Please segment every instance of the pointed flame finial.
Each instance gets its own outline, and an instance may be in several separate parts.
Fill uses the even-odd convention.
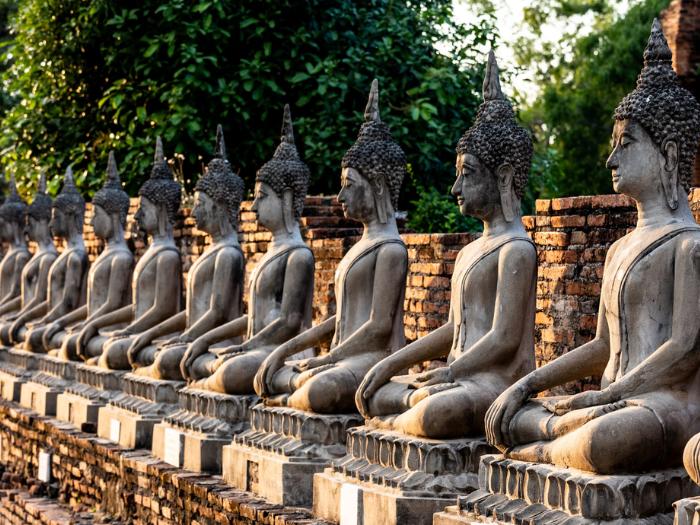
[[[290,144],[294,145],[295,143],[291,113],[289,104],[285,104],[284,109],[283,122],[281,134],[281,142]]]
[[[645,66],[655,63],[666,63],[671,64],[672,58],[672,53],[665,37],[663,33],[661,25],[657,17],[653,22],[650,35],[644,54],[644,62]]]
[[[216,131],[216,142],[214,154],[214,157],[224,159],[222,160],[227,160],[226,149],[222,126],[219,124]]]
[[[107,171],[107,179],[103,187],[106,188],[121,189],[121,183],[119,174],[113,149],[109,154],[108,160]]]
[[[37,192],[40,193],[46,193],[46,188],[47,184],[46,179],[46,171],[47,170],[43,169],[40,172],[40,178],[38,183]]]
[[[158,164],[164,162],[165,159],[163,151],[163,146],[162,141],[160,136],[156,136],[156,141],[154,157],[154,164]]]
[[[364,115],[366,122],[380,122],[379,99],[378,80],[375,78],[372,82],[369,96],[367,104]]]
[[[484,101],[501,100],[505,98],[501,89],[498,64],[493,50],[489,50],[485,76],[483,84],[483,95]]]
[[[76,188],[73,176],[73,173],[71,165],[68,165],[65,172],[64,177],[64,182],[62,191],[64,191],[68,188]]]
[[[9,188],[10,196],[17,196],[18,194],[15,175],[14,172],[10,172]]]

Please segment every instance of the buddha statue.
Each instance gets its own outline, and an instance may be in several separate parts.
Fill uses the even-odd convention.
[[[265,359],[254,379],[255,390],[268,406],[284,406],[322,414],[355,413],[354,396],[362,377],[380,360],[404,345],[403,302],[408,261],[406,248],[398,232],[394,210],[397,205],[400,187],[406,171],[406,158],[401,148],[393,139],[387,125],[380,120],[378,83],[375,79],[372,84],[363,124],[356,142],[345,154],[342,161],[341,188],[338,197],[346,217],[360,221],[364,227],[362,237],[342,259],[336,272],[335,287],[338,313],[279,346]],[[326,354],[301,360],[288,361],[289,357],[309,348],[330,341],[332,349]]]
[[[103,187],[93,196],[93,214],[91,222],[95,235],[105,241],[105,248],[90,267],[87,283],[87,303],[49,324],[37,329],[43,331],[42,339],[45,350],[66,360],[78,360],[76,344],[80,330],[85,323],[130,304],[131,300],[130,280],[135,259],[125,243],[124,230],[130,202],[129,197],[122,189],[114,153],[110,151],[108,160],[107,177]]]
[[[517,125],[512,107],[501,91],[495,57],[492,51],[489,55],[484,84],[484,100],[473,125],[457,144],[457,178],[452,188],[462,214],[473,216],[484,222],[483,236],[461,249],[456,261],[452,281],[449,319],[443,326],[383,359],[366,374],[356,394],[357,407],[371,426],[429,438],[454,438],[484,434],[483,422],[486,411],[495,398],[517,380],[534,369],[533,330],[536,291],[537,259],[534,245],[527,235],[521,220],[520,201],[527,182],[533,148],[529,133]],[[405,370],[426,361],[447,357],[447,365],[416,375],[399,375]]]
[[[700,227],[694,222],[687,199],[700,131],[700,103],[679,84],[671,63],[672,54],[656,20],[644,56],[644,65],[635,89],[616,108],[612,144],[613,150],[607,161],[615,191],[631,197],[637,205],[638,221],[634,230],[613,244],[608,251],[604,269],[596,335],[592,340],[523,377],[499,396],[486,414],[486,437],[510,459],[569,467],[598,474],[634,473],[681,466],[683,448],[692,435],[700,431],[700,378],[699,317],[700,271]],[[537,393],[574,380],[602,374],[601,389],[560,397],[534,397]]]
[[[238,216],[244,188],[242,179],[232,171],[227,158],[222,127],[217,126],[215,156],[209,163],[205,172],[198,180],[195,189],[195,203],[192,211],[197,227],[211,236],[212,242],[190,268],[187,277],[185,310],[144,331],[133,340],[128,351],[128,358],[136,374],[164,380],[182,380],[180,364],[189,343],[218,326],[240,317],[242,312],[242,294],[245,268],[244,257],[238,241]],[[169,336],[163,343],[157,339]]]
[[[0,312],[3,305],[19,297],[21,292],[21,274],[24,267],[31,257],[27,244],[25,235],[27,206],[19,195],[17,191],[14,175],[10,175],[9,194],[0,207],[0,234],[3,240],[9,247],[0,261]]]
[[[33,352],[44,353],[41,330],[32,330],[52,322],[84,304],[86,293],[86,279],[89,263],[82,236],[85,210],[85,202],[74,183],[72,170],[70,165],[65,172],[63,188],[53,202],[52,215],[50,226],[54,236],[64,240],[64,249],[54,262],[49,270],[46,299],[30,309],[24,308],[12,324],[9,334],[11,340],[17,344],[24,343],[24,349]]]
[[[285,105],[281,140],[271,160],[264,164],[257,172],[255,194],[252,209],[256,214],[258,223],[273,234],[267,251],[256,267],[250,280],[248,313],[206,333],[191,343],[180,365],[183,377],[195,381],[192,387],[227,394],[254,394],[253,379],[264,359],[278,346],[311,326],[314,272],[314,255],[303,241],[300,233],[299,224],[309,181],[309,169],[299,156],[295,143],[289,106]],[[214,346],[242,335],[247,336],[242,344]]]
[[[13,321],[21,311],[29,311],[46,300],[46,296],[49,271],[58,255],[50,230],[52,200],[46,193],[46,174],[42,171],[37,191],[34,196],[32,203],[28,206],[26,216],[28,238],[36,244],[35,253],[23,268],[21,274],[21,295],[0,303],[0,339],[4,345],[12,345],[9,335],[9,330]]]
[[[136,221],[149,237],[148,248],[138,261],[132,276],[132,304],[92,318],[84,323],[75,343],[76,353],[89,363],[113,370],[131,370],[127,355],[128,348],[138,334],[177,314],[180,310],[181,292],[181,264],[180,253],[174,241],[173,228],[180,207],[181,187],[173,178],[171,171],[164,157],[162,143],[159,136],[156,140],[154,161],[150,177],[139,189],[139,206],[135,216]]]

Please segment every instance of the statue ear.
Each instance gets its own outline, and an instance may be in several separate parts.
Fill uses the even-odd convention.
[[[293,190],[290,188],[285,188],[283,196],[283,218],[286,231],[291,234],[294,229],[294,221],[295,223],[293,204]]]
[[[500,197],[501,205],[505,220],[508,222],[513,222],[516,212],[514,208],[515,204],[514,194],[512,189],[513,185],[514,169],[510,163],[506,162],[499,166],[496,173]]]
[[[387,193],[385,186],[381,180],[371,182],[373,189],[375,205],[377,210],[378,219],[382,224],[386,224],[388,219],[387,200]]]
[[[665,139],[661,148],[664,159],[661,180],[668,206],[674,211],[678,206],[678,153],[678,145],[676,141],[672,139]]]

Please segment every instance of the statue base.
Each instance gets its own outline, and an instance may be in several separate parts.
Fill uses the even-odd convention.
[[[164,418],[162,422],[155,425],[153,432],[153,454],[173,466],[197,472],[207,472],[220,473],[222,468],[222,449],[232,441],[234,435],[249,430],[249,408],[258,403],[259,399],[256,395],[230,395],[188,388],[184,388],[178,392],[179,408],[175,413]]]
[[[482,458],[479,473],[479,490],[458,499],[458,505],[437,514],[434,519],[434,525],[450,525],[485,522],[535,524],[560,523],[590,525],[603,523],[653,525],[669,525],[673,523],[673,503],[679,499],[697,495],[700,491],[682,468],[631,475],[601,475],[544,464],[539,464],[505,459],[500,455],[489,455]]]
[[[680,500],[674,503],[675,509],[675,516],[674,525],[696,525],[700,523],[700,497],[693,498],[688,498]]]
[[[37,367],[37,360],[34,354],[24,351],[11,348],[2,348],[0,351],[0,397],[5,400],[19,403],[21,395],[21,388],[27,381]]]
[[[331,461],[343,457],[346,453],[345,444],[347,429],[363,424],[361,416],[355,414],[327,415],[317,414],[284,407],[266,407],[259,405],[250,410],[250,430],[234,437],[233,443],[223,448],[222,468],[224,480],[237,488],[257,494],[271,503],[292,506],[311,507],[313,498],[313,476],[330,465]]]
[[[19,402],[21,406],[35,411],[44,416],[56,416],[57,397],[74,381],[76,369],[78,363],[43,354],[37,354],[35,357],[37,366],[36,370],[21,387],[20,398]]]
[[[154,426],[164,418],[177,410],[177,392],[186,384],[182,381],[157,380],[127,372],[122,378],[123,392],[118,394],[106,405],[99,409],[97,431],[98,436],[107,439],[128,448],[151,448]]]
[[[427,439],[363,426],[350,429],[347,434],[347,455],[314,477],[314,515],[333,522],[349,521],[358,525],[372,525],[412,523],[418,525],[431,525],[434,513],[442,510],[459,496],[477,490],[479,461],[482,455],[493,453],[494,449],[482,438],[446,440]]]
[[[56,418],[61,421],[71,423],[83,431],[96,433],[99,409],[104,406],[121,392],[121,379],[126,373],[125,371],[111,370],[85,364],[81,364],[76,367],[76,382],[66,387],[65,391],[57,397]]]

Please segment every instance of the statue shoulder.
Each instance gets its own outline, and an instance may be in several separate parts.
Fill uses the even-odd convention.
[[[403,242],[386,242],[378,247],[377,260],[386,260],[391,262],[400,263],[407,262],[408,258],[408,252],[407,248]]]
[[[288,254],[287,264],[297,264],[301,265],[314,264],[315,260],[314,254],[310,248],[306,246],[300,246],[290,251],[289,256]]]
[[[535,266],[537,263],[537,251],[533,242],[527,239],[522,238],[518,238],[510,241],[503,245],[500,251],[499,258],[501,262],[516,263],[520,268],[523,265]]]
[[[244,261],[244,256],[240,248],[236,247],[232,245],[225,245],[220,248],[216,254],[216,258],[217,262],[227,260],[236,263]]]

